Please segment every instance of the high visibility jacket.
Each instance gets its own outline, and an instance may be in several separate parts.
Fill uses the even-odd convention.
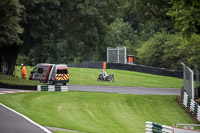
[[[24,74],[26,74],[26,70],[25,66],[22,66],[21,70],[22,68],[22,74],[26,75]]]

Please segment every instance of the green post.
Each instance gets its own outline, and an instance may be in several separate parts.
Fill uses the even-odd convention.
[[[195,115],[197,115],[198,105],[195,101],[194,111]]]
[[[162,133],[162,125],[157,123],[152,123],[153,127],[151,128],[153,129],[152,132],[155,133]]]
[[[188,95],[187,102],[187,108],[190,108],[191,100],[189,96]]]

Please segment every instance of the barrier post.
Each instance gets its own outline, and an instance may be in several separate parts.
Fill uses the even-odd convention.
[[[106,69],[106,62],[103,62],[103,69]]]

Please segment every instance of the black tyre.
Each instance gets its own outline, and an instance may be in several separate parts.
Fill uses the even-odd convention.
[[[109,81],[112,82],[115,80],[111,77],[110,79],[109,77]]]
[[[63,83],[63,85],[66,85],[66,83]]]
[[[54,85],[54,83],[51,79],[50,84],[53,85]]]

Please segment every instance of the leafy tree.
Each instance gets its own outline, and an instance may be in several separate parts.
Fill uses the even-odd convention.
[[[106,49],[105,36],[107,31],[108,23],[110,23],[116,15],[120,1],[115,1],[113,0],[109,1],[89,0],[83,1],[79,0],[75,1],[65,0],[57,1],[59,0],[50,1],[46,1],[38,0],[31,4],[24,0],[23,2],[27,11],[24,12],[26,20],[23,25],[25,29],[23,36],[24,45],[22,51],[26,55],[28,55],[35,60],[35,63],[42,62],[57,63],[61,62],[64,63],[76,61],[91,61],[105,58],[106,54]],[[31,49],[30,52],[26,49]]]
[[[156,34],[142,45],[142,47],[138,49],[138,51],[139,63],[150,66],[160,67],[176,69],[180,68],[180,62],[182,61],[183,55],[181,48],[182,39],[183,38],[178,35],[171,35],[165,32],[161,32],[163,33],[158,33]]]
[[[186,64],[192,68],[194,67],[194,64],[198,64],[196,65],[200,66],[200,51],[199,53],[200,49],[200,35],[194,34],[193,34],[189,40],[187,39],[185,39],[181,46],[182,47],[181,51],[184,55],[183,58],[184,56],[183,60],[185,63]]]
[[[137,31],[138,36],[138,40],[142,41],[146,41],[153,36],[158,32],[166,31],[172,33],[174,33],[173,22],[170,17],[166,15],[167,12],[170,5],[168,4],[169,0],[159,0],[161,1],[153,0],[135,0],[131,1],[128,1],[125,7],[124,8],[124,13],[125,13],[123,17],[126,23],[127,20],[130,24],[131,22],[132,28],[136,31]]]
[[[23,28],[19,25],[21,18],[20,18],[23,7],[19,2],[19,0],[1,0],[0,3],[0,45],[0,65],[5,64],[4,68],[5,66],[8,69],[7,74],[13,74],[14,68],[16,62],[17,56],[19,52],[19,48],[22,42],[19,36],[23,31]]]
[[[194,33],[200,33],[200,1],[196,1],[180,0],[171,0],[170,3],[172,6],[167,13],[167,15],[171,16],[175,21],[175,28],[179,29],[185,36],[189,37]]]
[[[106,39],[108,44],[108,46],[112,47],[125,46],[127,47],[127,53],[130,54],[135,54],[136,50],[136,46],[134,45],[135,41],[134,43],[135,38],[137,38],[137,36],[134,32],[134,31],[131,26],[128,22],[123,22],[123,20],[118,18],[115,21],[110,24],[109,29],[107,33]]]

